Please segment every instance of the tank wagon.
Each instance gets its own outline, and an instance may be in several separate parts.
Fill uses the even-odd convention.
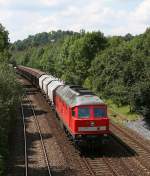
[[[65,83],[57,78],[47,74],[38,70],[27,67],[22,66],[18,66],[17,71],[23,76],[29,80],[44,93],[51,103],[51,104],[55,109],[57,115],[62,123],[65,130],[75,141],[85,140],[99,138],[106,136],[110,133],[109,128],[109,119],[107,115],[107,105],[97,96],[92,92],[80,86],[76,85],[65,85]]]

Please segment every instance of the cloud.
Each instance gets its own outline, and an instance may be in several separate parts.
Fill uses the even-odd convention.
[[[123,35],[127,33],[138,34],[143,32],[150,23],[150,5],[149,0],[133,0],[135,1],[125,0],[89,0],[76,1],[70,0],[28,0],[24,1],[16,0],[0,0],[0,20],[3,24],[9,30],[10,34],[11,41],[24,38],[30,35],[40,32],[60,29],[67,30],[71,30],[80,31],[80,29],[85,29],[86,31],[101,30],[104,34],[109,35]]]
[[[55,6],[61,4],[65,2],[65,0],[39,0],[41,4],[49,6]]]
[[[117,34],[123,35],[127,33],[138,34],[144,32],[146,28],[150,27],[150,5],[149,0],[144,0],[136,6],[134,10],[130,12],[125,12],[123,16],[122,15],[123,22],[119,24],[119,25],[112,29],[112,34],[116,33]],[[121,21],[121,20],[122,19],[118,20]]]
[[[7,1],[4,0],[0,0],[0,4],[3,4]]]
[[[118,10],[118,12],[117,12],[110,7],[107,6],[106,1],[98,1],[94,0],[92,1],[88,1],[88,3],[83,7],[85,8],[80,7],[70,6],[66,9],[61,12],[60,13],[61,18],[68,18],[70,19],[68,25],[67,25],[70,29],[79,31],[80,29],[93,30],[99,30],[103,29],[105,33],[106,28],[109,28],[119,24],[122,20],[126,14],[122,11]]]
[[[137,8],[135,11],[134,15],[133,13],[133,18],[137,19],[135,20],[140,22],[142,23],[145,23],[150,22],[150,1],[148,0],[144,0]]]
[[[3,0],[0,0],[0,6],[2,6],[8,3],[6,2],[8,1]]]
[[[48,31],[53,30],[50,27],[51,24],[55,24],[56,20],[54,17],[43,18],[43,16],[36,12],[31,14],[32,13],[18,11],[14,13],[12,17],[11,15],[11,22],[9,28],[10,33],[11,41],[15,41],[17,37],[17,39],[23,39],[27,37],[29,36],[27,35],[33,35],[40,32]],[[16,16],[18,16],[17,20],[16,21]]]

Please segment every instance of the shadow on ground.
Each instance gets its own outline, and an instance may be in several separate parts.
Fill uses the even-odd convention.
[[[47,112],[39,109],[36,109],[36,106],[31,105],[32,103],[31,99],[29,103],[29,100],[24,99],[22,102],[22,106],[25,119],[26,118],[27,119],[31,117],[32,118],[34,114],[33,115],[33,110],[34,112],[38,119],[38,116],[47,114]]]
[[[80,144],[80,147],[79,145],[78,149],[80,152],[81,156],[90,157],[90,158],[109,157],[117,158],[126,157],[132,157],[137,155],[137,154],[134,149],[133,149],[126,144],[122,139],[118,138],[115,134],[111,134],[109,138],[106,140],[98,142],[94,142],[96,141],[86,144],[88,143]]]

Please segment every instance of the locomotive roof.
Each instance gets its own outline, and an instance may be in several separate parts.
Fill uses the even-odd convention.
[[[69,106],[73,107],[81,105],[91,105],[104,104],[102,100],[92,92],[87,89],[84,88],[80,86],[68,85],[66,86],[62,86],[58,87],[58,90],[57,88],[56,92]]]

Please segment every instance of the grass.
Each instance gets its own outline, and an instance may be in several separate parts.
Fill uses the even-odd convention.
[[[139,115],[134,112],[130,112],[130,106],[128,105],[118,107],[112,100],[106,100],[106,102],[108,105],[109,116],[115,121],[125,121],[123,120],[128,121],[133,121],[138,119],[139,117]]]

